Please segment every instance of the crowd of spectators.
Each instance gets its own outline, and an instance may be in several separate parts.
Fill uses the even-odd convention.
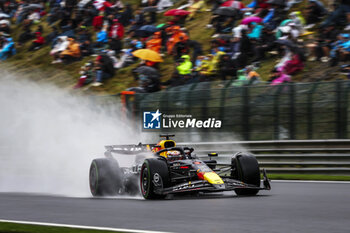
[[[170,9],[175,2],[168,0],[142,0],[138,6],[119,0],[0,0],[0,61],[16,54],[17,50],[25,45],[27,50],[33,52],[47,46],[51,48],[52,64],[62,63],[66,65],[89,57],[89,61],[81,67],[80,76],[75,88],[90,84],[98,87],[106,80],[116,75],[116,70],[138,62],[132,71],[133,77],[140,85],[129,89],[138,92],[151,92],[158,91],[162,88],[197,82],[216,80],[233,80],[232,85],[252,85],[262,80],[257,71],[259,64],[269,57],[275,58],[275,64],[267,80],[273,85],[292,81],[292,76],[304,70],[306,61],[327,63],[331,66],[341,65],[342,72],[349,72],[349,66],[345,63],[350,61],[350,0],[327,1],[328,5],[319,0],[254,0],[246,6],[239,0],[222,1],[218,0],[207,2],[203,0],[192,0],[176,9]],[[185,25],[200,15],[206,14],[210,18],[207,33],[215,31],[210,42],[210,51],[203,51],[204,44],[192,39],[190,34]],[[169,80],[161,83],[160,64],[165,56],[172,57],[174,65],[173,74]],[[12,38],[11,23],[21,27],[20,34]],[[165,23],[159,23],[158,16],[163,15],[170,19]],[[302,11],[295,10],[299,4],[306,4]]]

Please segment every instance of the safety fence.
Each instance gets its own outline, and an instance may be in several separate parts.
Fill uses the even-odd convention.
[[[124,109],[129,119],[133,118],[138,126],[142,127],[142,112],[159,110],[164,114],[186,114],[202,120],[213,118],[223,121],[220,129],[195,129],[199,133],[204,133],[208,141],[216,139],[210,137],[216,133],[232,133],[240,140],[276,140],[289,139],[293,140],[316,139],[343,139],[350,138],[349,125],[349,95],[350,81],[342,81],[307,83],[288,83],[274,86],[268,85],[241,85],[231,81],[203,82],[190,84],[171,88],[164,91],[154,93],[134,94],[129,93],[122,96]],[[160,132],[184,132],[189,129],[174,128],[158,130]]]
[[[201,142],[195,143],[191,142],[181,143],[177,145],[184,145],[193,147],[198,157],[206,157],[209,152],[218,152],[218,162],[228,162],[234,153],[241,152],[246,152],[253,153],[258,160],[261,168],[265,168],[268,173],[312,174],[345,175],[350,175],[350,140],[282,140],[272,141],[241,141],[219,142]]]

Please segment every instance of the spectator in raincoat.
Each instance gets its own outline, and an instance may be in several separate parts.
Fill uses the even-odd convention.
[[[94,17],[93,20],[92,25],[95,31],[99,31],[102,27],[103,25],[104,13],[102,12],[101,11],[99,15]]]
[[[255,71],[255,67],[252,65],[250,65],[245,68],[245,72],[246,78],[248,82],[247,84],[249,85],[258,83],[259,81],[260,83],[260,75]]]
[[[322,3],[316,0],[309,0],[309,2],[306,8],[306,24],[309,25],[317,23],[321,20],[323,16],[324,16],[328,13]]]
[[[186,84],[188,81],[192,79],[192,75],[191,77],[192,71],[192,62],[190,61],[190,57],[187,55],[183,55],[180,60],[176,60],[175,65],[175,70],[170,79],[162,83],[163,86],[168,86],[172,87]]]
[[[235,62],[232,60],[228,54],[225,54],[221,56],[220,59],[218,66],[218,72],[222,80],[226,80],[226,77],[236,77],[236,74],[237,70]]]
[[[94,66],[93,62],[87,62],[89,63],[85,63],[85,65],[81,67],[81,68],[80,72],[79,72],[81,76],[80,76],[78,81],[74,88],[75,89],[79,88],[92,82],[94,79],[93,64]]]
[[[112,77],[115,73],[115,71],[113,61],[108,55],[101,55],[97,57],[95,62],[96,78],[95,83],[93,83],[93,86],[98,86],[102,85],[102,82]]]
[[[175,59],[179,59],[181,56],[189,53],[190,48],[188,44],[188,40],[183,39],[185,38],[180,37],[180,41],[176,43],[173,49],[173,54]]]
[[[0,32],[4,33],[9,34],[11,33],[10,24],[8,20],[1,20],[0,23],[1,21],[0,28]]]
[[[321,29],[319,35],[314,42],[307,44],[307,46],[310,50],[311,57],[308,59],[311,61],[320,60],[323,62],[327,62],[331,59],[329,58],[331,47],[332,49],[332,45],[337,39],[339,32],[335,26],[336,25],[329,25],[326,27]]]
[[[339,60],[343,60],[349,55],[350,51],[350,35],[348,34],[339,34],[338,36],[338,40],[333,43],[332,44],[332,50],[330,51],[331,61],[331,65],[333,66],[337,65],[337,64]]]
[[[249,82],[245,73],[245,69],[240,69],[242,70],[238,70],[237,73],[237,80],[234,81],[232,85],[235,86],[242,86],[248,84],[248,82]]]
[[[282,68],[283,72],[288,75],[292,75],[298,72],[303,70],[304,68],[304,64],[302,60],[301,60],[299,55],[297,54],[293,54],[292,59],[286,62],[284,66]]]
[[[109,48],[113,50],[118,54],[122,48],[122,40],[124,36],[124,26],[120,23],[118,19],[113,19],[113,23],[110,28],[108,34],[108,42]]]
[[[36,36],[35,40],[32,41],[32,45],[29,47],[28,51],[38,50],[39,49],[45,44],[45,40],[43,36],[42,36],[40,32],[35,32],[35,36]]]
[[[108,42],[108,35],[106,30],[104,29],[106,28],[101,28],[101,30],[97,33],[97,37],[96,42],[94,45],[95,48],[101,48],[105,46]]]
[[[6,60],[8,57],[13,55],[16,54],[15,44],[14,43],[12,38],[3,38],[1,39],[2,41],[2,47],[0,49],[0,60]]]
[[[60,53],[64,51],[68,47],[69,43],[68,38],[67,36],[62,36],[58,37],[57,41],[53,48],[50,52],[50,55],[54,57],[54,62],[53,60],[52,64],[63,62],[59,58]]]
[[[251,39],[255,39],[256,40],[260,39],[264,26],[258,24],[254,22],[253,22],[249,24],[249,29],[250,27],[251,31],[249,34],[246,35]]]
[[[282,22],[285,17],[285,12],[284,7],[285,6],[272,4],[272,5],[267,15],[264,17],[263,22],[264,24],[268,24],[271,26],[275,28],[276,27]]]
[[[182,55],[181,58],[182,62],[176,67],[177,71],[180,75],[187,75],[191,74],[192,68],[192,63],[190,59],[190,56],[188,55]]]
[[[71,61],[77,60],[80,58],[81,54],[80,50],[80,46],[79,43],[76,42],[75,39],[71,38],[68,38],[69,43],[67,49],[63,51],[60,55],[61,60],[66,63],[73,62]]]
[[[112,24],[108,33],[108,36],[109,38],[121,40],[123,38],[124,34],[124,26],[120,23],[118,19],[114,19]]]
[[[162,43],[161,32],[155,32],[151,37],[146,43],[146,48],[154,51],[158,53],[160,53]]]
[[[160,81],[158,77],[150,76],[144,74],[140,74],[138,78],[139,80],[139,86],[137,87],[132,87],[127,89],[127,91],[133,91],[137,93],[149,93],[156,92],[160,90]]]
[[[199,80],[202,81],[206,81],[210,80],[210,75],[211,77],[214,73],[215,75],[215,66],[213,62],[213,57],[215,57],[211,54],[207,55],[202,61],[201,65],[200,66],[197,70],[199,74]]]
[[[39,10],[34,10],[36,11],[31,11],[27,17],[27,21],[29,21],[29,23],[38,23],[40,19],[40,17]]]
[[[295,25],[295,26],[298,30],[300,33],[301,35],[304,32],[305,20],[302,16],[300,11],[294,11],[289,14],[289,17]]]
[[[188,40],[188,35],[182,31],[181,30],[179,26],[174,26],[173,28],[172,26],[171,36],[168,40],[166,45],[167,47],[167,51],[170,56],[173,52],[173,49],[176,43],[178,43],[181,39],[182,38],[184,40]]]
[[[225,55],[227,53],[223,52],[225,51],[219,50],[214,54],[213,53],[213,57],[211,61],[211,66],[212,64],[213,70],[212,70],[215,74],[218,70],[218,68],[221,57]]]
[[[346,22],[347,13],[349,13],[350,11],[350,1],[348,0],[340,0],[339,3],[339,5],[337,5],[335,10],[329,15],[325,21],[321,23],[320,27],[324,27],[330,24],[335,24],[345,26]]]

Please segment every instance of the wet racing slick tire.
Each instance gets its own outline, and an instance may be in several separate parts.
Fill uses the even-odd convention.
[[[259,165],[257,160],[253,155],[243,154],[239,154],[232,158],[233,174],[232,173],[233,178],[241,181],[247,184],[253,185],[259,187],[260,187],[260,172]],[[255,195],[260,191],[257,189],[242,188],[238,188],[234,190],[237,195]]]
[[[161,199],[166,196],[155,193],[155,189],[162,189],[168,187],[169,183],[169,172],[167,162],[162,159],[146,159],[143,164],[141,168],[140,179],[140,188],[142,196],[146,199]]]
[[[94,159],[91,164],[90,168],[89,177],[90,190],[93,196],[112,196],[117,195],[121,188],[122,182],[122,173],[118,163],[115,159],[107,158],[100,158],[98,159]]]

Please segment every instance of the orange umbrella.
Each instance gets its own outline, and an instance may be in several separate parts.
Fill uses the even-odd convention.
[[[160,55],[160,54],[152,50],[148,49],[141,49],[137,50],[132,53],[134,56],[144,60],[155,62],[163,62],[163,60]]]

